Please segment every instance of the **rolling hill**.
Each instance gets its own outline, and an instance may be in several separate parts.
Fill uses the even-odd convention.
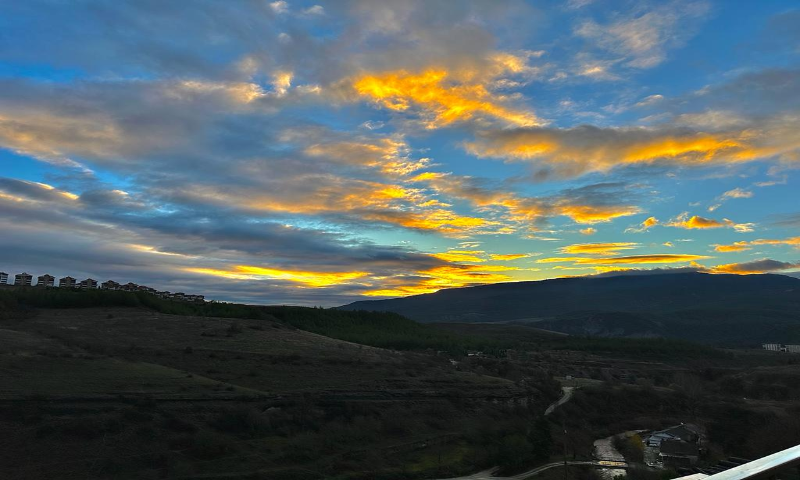
[[[355,302],[339,308],[347,310],[363,310],[395,312],[417,321],[429,323],[468,322],[509,322],[530,324],[539,328],[572,334],[614,337],[672,337],[718,344],[751,345],[763,342],[791,343],[800,341],[800,279],[781,275],[716,275],[691,272],[687,273],[583,277],[498,284],[444,290],[434,293],[394,299]]]

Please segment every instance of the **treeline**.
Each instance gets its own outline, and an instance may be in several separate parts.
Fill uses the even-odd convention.
[[[136,307],[151,309],[164,314],[262,320],[275,320],[299,329],[338,339],[376,347],[400,350],[429,350],[445,351],[454,355],[463,355],[470,351],[481,351],[489,355],[499,355],[508,345],[491,339],[448,332],[433,327],[420,324],[394,313],[355,311],[289,306],[258,306],[218,302],[192,303],[162,299],[145,292],[130,292],[99,290],[80,290],[27,288],[0,290],[0,307],[4,316],[36,308]]]
[[[387,312],[349,311],[330,309],[280,306],[282,307],[260,307],[266,312],[280,321],[300,329],[334,338],[377,347],[401,350],[423,350],[428,349],[446,351],[453,354],[465,354],[469,351],[481,351],[490,355],[498,355],[508,347],[500,342],[481,337],[452,333],[430,326],[421,324],[395,313]]]
[[[675,356],[690,357],[721,357],[727,355],[724,351],[708,346],[680,339],[662,338],[614,338],[592,337],[575,337],[571,336],[555,340],[550,339],[548,347],[555,349],[582,351],[594,353],[607,353],[636,356],[647,355],[651,357]]]
[[[103,307],[131,307],[148,308],[162,313],[184,315],[253,319],[265,318],[265,314],[254,306],[218,302],[194,303],[175,301],[160,298],[146,292],[136,292],[114,291],[94,289],[90,290],[22,288],[0,290],[0,308],[5,312],[17,311],[33,308],[80,308]]]

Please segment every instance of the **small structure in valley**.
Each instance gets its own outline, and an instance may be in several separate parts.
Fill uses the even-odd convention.
[[[652,466],[660,466],[671,468],[687,467],[695,464],[704,450],[705,442],[705,435],[702,428],[693,424],[681,424],[662,430],[653,432],[644,438],[646,449],[650,451],[645,453],[646,463]]]

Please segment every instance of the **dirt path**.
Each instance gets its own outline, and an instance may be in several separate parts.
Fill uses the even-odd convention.
[[[565,462],[554,462],[548,464],[542,465],[530,470],[511,476],[494,476],[493,473],[497,471],[497,467],[470,475],[461,477],[446,479],[437,479],[440,480],[523,480],[531,476],[552,468],[563,467]],[[566,465],[573,466],[598,465],[596,462],[588,461],[568,461]]]
[[[515,475],[506,477],[494,476],[493,473],[497,471],[499,467],[494,467],[490,469],[466,476],[447,479],[436,479],[439,480],[522,480],[541,472],[549,469],[564,465],[564,462],[556,462],[539,466],[528,471]],[[544,414],[546,416],[550,415],[556,408],[570,400],[576,387],[566,386],[562,388],[563,393],[560,399],[548,406]],[[568,461],[567,465],[597,465],[597,462],[585,461]]]
[[[570,400],[576,387],[566,386],[562,388],[563,394],[561,398],[557,401],[550,405],[546,410],[544,414],[546,416],[550,415],[556,408]]]

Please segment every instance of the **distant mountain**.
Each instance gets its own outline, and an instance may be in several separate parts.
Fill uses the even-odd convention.
[[[339,308],[349,310],[392,311],[421,322],[510,322],[530,324],[539,328],[572,334],[614,337],[674,337],[710,343],[746,345],[767,342],[787,343],[800,342],[800,279],[781,275],[719,275],[691,272],[668,274],[582,277],[498,284],[444,290],[434,293],[394,299],[355,302]]]

